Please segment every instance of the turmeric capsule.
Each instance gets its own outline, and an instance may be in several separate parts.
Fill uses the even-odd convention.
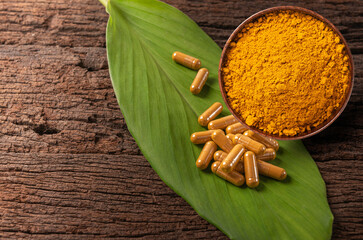
[[[242,145],[238,144],[234,146],[230,153],[228,153],[228,154],[222,162],[220,166],[221,170],[228,173],[235,169],[236,166],[240,160],[243,156],[243,155],[246,151],[246,150]]]
[[[267,147],[275,149],[276,152],[279,148],[279,143],[275,140],[271,138],[267,137],[264,136],[258,133],[254,132],[250,130],[249,130],[245,132],[244,131],[244,135],[249,137],[263,144]]]
[[[237,145],[233,143],[233,138],[234,140],[235,136],[234,134],[226,134],[227,139],[229,139],[233,146]]]
[[[211,121],[208,125],[208,129],[212,130],[213,129],[224,129],[228,126],[232,124],[237,122],[237,120],[233,115],[229,115],[229,116],[224,117]]]
[[[245,153],[244,158],[244,168],[246,180],[246,183],[248,187],[253,188],[257,187],[259,184],[259,177],[258,172],[257,161],[254,153],[250,151],[249,151]]]
[[[197,70],[199,69],[201,65],[201,61],[198,59],[180,52],[177,51],[173,53],[172,58],[173,60],[179,64],[180,64],[193,70]]]
[[[230,182],[236,186],[241,186],[244,184],[245,180],[242,174],[241,174],[236,171],[232,171],[229,173],[227,173],[221,170],[219,166],[220,166],[221,162],[218,161],[213,163],[211,168],[212,172],[216,174],[218,176]]]
[[[247,130],[249,129],[241,124],[242,123],[236,122],[238,123],[235,123],[231,125],[226,128],[226,133],[229,134],[231,133],[232,134],[242,133]]]
[[[199,94],[201,91],[206,82],[209,75],[209,71],[205,68],[201,68],[198,72],[195,78],[190,87],[190,91],[194,94]]]
[[[211,134],[212,134],[214,130],[209,130],[205,131],[202,131],[193,133],[190,138],[191,142],[195,144],[202,144],[212,140],[211,138]]]
[[[198,119],[198,123],[202,126],[207,126],[209,122],[216,118],[222,111],[223,110],[223,106],[221,103],[217,102],[212,105],[204,112],[200,115]]]
[[[238,162],[234,170],[235,171],[241,173],[245,172],[244,171],[244,165],[243,161],[240,161],[243,160],[243,156],[239,162]]]
[[[237,142],[241,134],[235,134],[234,138],[232,139],[232,143],[235,144],[237,144]]]
[[[230,134],[226,134],[226,137],[230,140],[232,141],[233,144],[233,138],[234,140],[235,136],[236,135],[232,134],[228,133]],[[212,129],[211,131],[213,131]]]
[[[270,161],[275,159],[276,157],[276,153],[274,149],[272,148],[267,148],[262,154],[258,155],[256,155],[256,158],[259,160],[266,161]]]
[[[215,161],[219,161],[221,162],[225,159],[228,154],[220,150],[218,151],[216,151],[214,155],[214,159]],[[243,173],[244,171],[243,161],[243,157],[242,157],[235,167],[235,169],[234,170],[240,173]]]
[[[241,144],[249,150],[252,151],[258,155],[263,153],[266,149],[266,147],[262,144],[244,135],[240,134],[236,134],[235,138],[235,142]]]
[[[284,180],[287,176],[285,169],[281,168],[266,162],[259,160],[257,160],[257,162],[258,172],[262,175],[273,178],[277,180]]]
[[[222,130],[215,130],[212,134],[211,138],[224,152],[229,153],[233,148],[233,143],[227,138]]]
[[[208,141],[204,146],[196,162],[196,166],[200,169],[203,170],[207,168],[210,162],[213,157],[213,155],[217,149],[217,145],[212,141]]]
[[[228,154],[220,150],[215,152],[213,157],[215,161],[223,161]]]

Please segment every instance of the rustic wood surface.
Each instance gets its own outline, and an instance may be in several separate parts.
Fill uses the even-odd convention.
[[[143,156],[129,132],[117,104],[109,78],[105,47],[105,30],[108,17],[102,5],[96,0],[53,1],[23,0],[14,1],[2,0],[0,6],[0,238],[71,239],[107,238],[174,239],[226,239],[225,235],[198,215],[186,202],[163,183]],[[328,199],[335,218],[333,232],[333,239],[363,239],[363,115],[363,3],[359,0],[340,0],[318,1],[309,0],[297,4],[316,11],[330,20],[339,28],[346,39],[354,56],[355,66],[355,85],[351,99],[345,111],[335,123],[317,136],[303,141],[316,161],[327,186]],[[238,24],[253,13],[269,7],[283,5],[296,5],[291,1],[232,1],[212,0],[204,1],[182,0],[168,2],[191,17],[222,47],[228,36]]]

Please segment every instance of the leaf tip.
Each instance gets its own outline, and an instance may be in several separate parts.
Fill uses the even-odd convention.
[[[108,0],[99,0],[99,1],[106,9],[107,12],[107,6]]]

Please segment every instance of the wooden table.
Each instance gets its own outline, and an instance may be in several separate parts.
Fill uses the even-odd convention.
[[[0,191],[0,238],[70,239],[109,238],[176,239],[226,239],[225,235],[195,213],[190,206],[163,183],[143,156],[129,133],[115,98],[108,74],[105,46],[105,30],[108,16],[103,7],[97,0],[60,0],[54,1],[22,0],[18,1],[2,0],[0,4]],[[342,32],[349,44],[355,60],[355,85],[351,99],[346,109],[338,120],[322,133],[303,142],[316,161],[327,186],[328,199],[335,217],[333,239],[363,239],[363,114],[362,98],[363,88],[363,5],[360,0],[301,1],[298,5],[316,11],[332,21]],[[182,0],[177,1],[167,0],[191,17],[222,47],[228,36],[239,23],[255,12],[273,6],[295,4],[290,1],[230,1],[214,0],[204,1]]]

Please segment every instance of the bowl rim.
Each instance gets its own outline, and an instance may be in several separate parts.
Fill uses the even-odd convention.
[[[219,63],[218,74],[218,78],[220,90],[222,94],[223,99],[227,107],[232,114],[241,124],[249,129],[257,132],[265,136],[271,137],[275,139],[282,140],[295,140],[307,138],[319,133],[325,129],[333,123],[341,114],[344,110],[348,103],[352,93],[354,82],[354,64],[352,55],[347,43],[345,39],[338,29],[328,20],[319,14],[311,10],[305,8],[294,6],[279,6],[262,10],[252,15],[242,22],[232,33],[229,37],[224,46]],[[223,65],[226,54],[231,42],[235,39],[236,35],[249,23],[262,16],[266,14],[274,12],[282,11],[284,10],[288,10],[300,12],[311,16],[323,22],[329,26],[340,38],[345,47],[349,59],[350,75],[350,79],[349,88],[345,95],[344,99],[339,109],[325,121],[309,131],[307,131],[300,135],[292,136],[281,136],[272,134],[268,134],[254,127],[249,126],[243,121],[240,118],[234,111],[229,104],[227,100],[226,93],[224,89],[224,83],[222,80],[222,73],[221,69]]]

